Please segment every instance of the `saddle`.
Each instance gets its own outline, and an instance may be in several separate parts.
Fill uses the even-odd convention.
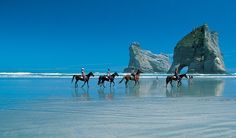
[[[130,78],[134,80],[136,79],[136,76],[131,75],[131,77]]]
[[[109,80],[110,81],[111,81],[111,77],[110,77],[106,75],[105,74],[105,78]]]
[[[86,75],[84,79],[87,80],[88,79]],[[81,76],[81,79],[83,79],[83,76]]]
[[[172,78],[173,79],[177,79],[177,76],[173,75]],[[178,76],[178,78],[179,78],[179,77]]]

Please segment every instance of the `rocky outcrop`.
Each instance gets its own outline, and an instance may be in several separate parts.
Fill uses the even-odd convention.
[[[204,23],[204,25],[199,27],[195,29],[190,33],[186,35],[183,39],[178,42],[174,50],[173,62],[171,67],[168,73],[173,73],[176,67],[177,68],[178,68],[180,72],[184,67],[188,67],[188,73],[194,73],[213,74],[217,74],[226,73],[226,70],[225,70],[223,58],[219,47],[218,40],[218,33],[209,31],[208,25]]]
[[[168,70],[170,66],[169,58],[167,55],[163,54],[154,54],[150,51],[146,50],[142,50],[139,44],[137,43],[132,43],[129,49],[130,58],[128,68],[124,69],[124,72],[131,72],[134,68],[134,70],[141,69],[142,72],[149,73],[159,72],[166,73]]]

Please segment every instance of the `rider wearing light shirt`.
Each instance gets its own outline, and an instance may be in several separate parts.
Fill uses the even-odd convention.
[[[111,75],[109,67],[108,70],[107,74],[109,81],[111,79]]]
[[[86,78],[85,69],[83,68],[81,68],[81,74],[84,80],[86,80]]]

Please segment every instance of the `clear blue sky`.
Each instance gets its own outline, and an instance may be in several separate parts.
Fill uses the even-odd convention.
[[[128,49],[131,42],[138,41],[143,49],[148,49],[155,53],[164,53],[171,54],[177,42],[193,28],[208,22],[210,29],[218,32],[220,36],[220,47],[224,56],[226,66],[229,71],[236,71],[236,63],[234,60],[236,52],[235,42],[236,22],[236,2],[233,0],[134,0],[44,0],[0,0],[0,46],[1,50],[0,59],[0,71],[21,71],[44,72],[79,72],[81,67],[84,67],[88,70],[95,71],[105,71],[108,67],[115,71],[120,71],[128,65],[129,57],[129,53]]]

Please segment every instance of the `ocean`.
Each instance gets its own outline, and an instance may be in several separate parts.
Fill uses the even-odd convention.
[[[105,88],[100,88],[97,84],[97,76],[103,73],[95,73],[95,77],[90,80],[90,87],[75,88],[73,83],[71,83],[72,74],[64,73],[31,73],[27,72],[11,73],[6,73],[2,72],[0,76],[0,137],[25,137],[80,137],[84,138],[89,137],[146,137],[213,137],[236,137],[236,89],[235,91],[236,78],[236,74],[213,75],[194,74],[193,80],[183,79],[181,87],[176,87],[176,83],[172,88],[170,85],[166,88],[165,83],[165,78],[167,74],[145,74],[141,76],[140,84],[134,87],[134,83],[131,81],[126,89],[124,83],[118,84],[123,74],[119,73],[121,75],[115,80],[116,85],[110,89],[108,82]],[[81,81],[78,86],[82,86]]]

